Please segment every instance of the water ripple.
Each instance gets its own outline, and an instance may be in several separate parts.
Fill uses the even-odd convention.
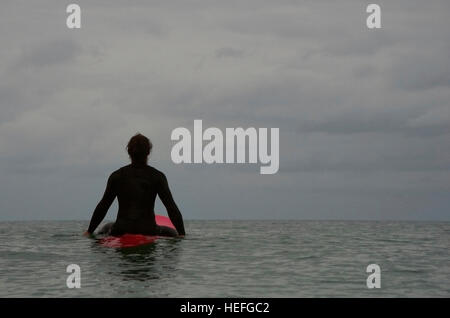
[[[250,297],[450,297],[449,223],[391,222],[289,221],[186,221],[187,235],[185,239],[160,239],[154,244],[128,249],[113,249],[100,246],[96,240],[84,238],[80,235],[88,222],[0,222],[0,297],[7,297]],[[380,265],[382,272],[382,289],[369,291],[366,286],[366,266],[372,263]],[[66,267],[70,264],[78,264],[81,268],[81,289],[69,289],[66,285]]]

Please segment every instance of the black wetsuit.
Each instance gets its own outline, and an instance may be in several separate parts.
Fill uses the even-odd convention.
[[[131,164],[117,170],[110,175],[104,195],[94,211],[88,230],[92,234],[104,218],[108,210],[117,195],[118,198],[119,208],[116,221],[110,228],[110,234],[116,236],[128,233],[135,234],[158,235],[174,236],[177,234],[173,229],[166,227],[157,225],[155,220],[154,205],[157,193],[166,208],[169,216],[179,235],[185,235],[185,231],[182,216],[172,197],[165,174],[146,164]]]

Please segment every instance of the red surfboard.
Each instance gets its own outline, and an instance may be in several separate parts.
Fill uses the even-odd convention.
[[[126,234],[118,237],[110,236],[101,239],[99,242],[102,246],[116,248],[120,248],[133,247],[145,244],[149,244],[155,242],[158,238],[158,236],[152,236],[137,234]],[[167,226],[176,229],[172,223],[168,217],[160,215],[156,215],[155,217],[157,225],[163,226]]]

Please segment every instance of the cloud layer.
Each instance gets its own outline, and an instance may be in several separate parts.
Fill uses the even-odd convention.
[[[65,25],[65,5],[55,1],[3,1],[0,5],[0,38],[3,44],[0,53],[0,219],[88,219],[103,190],[108,174],[128,162],[124,148],[128,138],[138,131],[149,136],[155,145],[150,163],[166,173],[177,201],[186,218],[353,219],[450,219],[450,33],[448,27],[449,1],[382,1],[382,30],[368,30],[365,26],[367,1],[180,1],[77,1],[82,9],[82,30],[68,30]],[[170,159],[170,132],[181,125],[192,130],[194,119],[202,119],[204,127],[280,127],[280,172],[272,176],[259,175],[259,165],[174,165]],[[108,218],[116,217],[114,208]]]

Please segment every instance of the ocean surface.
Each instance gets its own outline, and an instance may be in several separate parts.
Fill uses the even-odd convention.
[[[87,221],[35,221],[31,222],[0,222],[0,297],[450,297],[450,222],[374,222],[344,221],[186,221],[187,236],[183,239],[160,239],[155,243],[137,248],[117,249],[100,246],[95,239],[86,238],[81,235],[88,225]],[[367,276],[366,269],[369,264],[379,264],[381,271],[381,289],[369,289],[366,284]],[[69,275],[66,271],[69,264],[80,265],[81,288],[68,289],[66,282]]]

